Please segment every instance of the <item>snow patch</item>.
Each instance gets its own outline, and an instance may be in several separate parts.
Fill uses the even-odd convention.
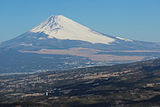
[[[39,40],[46,40],[46,38],[41,37],[39,38],[37,39]]]
[[[128,42],[132,42],[133,40],[123,38],[119,37],[115,37],[118,39],[123,40]]]
[[[26,46],[34,46],[32,44],[28,44],[22,43],[19,45]]]

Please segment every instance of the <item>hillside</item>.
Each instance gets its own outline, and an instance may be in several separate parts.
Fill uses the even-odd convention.
[[[59,107],[125,107],[150,107],[152,106],[157,107],[160,105],[159,101],[160,95],[160,59],[156,59],[154,60],[150,60],[146,61],[127,64],[123,64],[111,66],[106,66],[85,68],[63,71],[56,71],[42,72],[30,74],[0,75],[0,98],[1,106],[5,107],[13,105],[15,106],[20,105],[29,107],[33,107],[36,105],[43,107],[52,107],[50,106]]]

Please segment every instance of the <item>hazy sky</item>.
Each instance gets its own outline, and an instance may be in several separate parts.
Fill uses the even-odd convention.
[[[160,0],[0,0],[0,42],[13,38],[21,34],[26,32],[39,24],[43,21],[47,19],[51,15],[63,15],[86,26],[91,28],[97,31],[107,34],[132,39],[138,40],[151,41],[160,42]]]

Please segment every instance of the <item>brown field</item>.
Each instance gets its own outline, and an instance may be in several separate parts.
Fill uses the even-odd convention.
[[[105,51],[95,49],[85,48],[71,48],[69,49],[42,49],[38,51],[22,51],[20,52],[26,53],[30,53],[45,54],[50,54],[65,55],[71,55],[78,56],[87,57],[92,60],[99,61],[116,61],[114,60],[119,61],[139,61],[145,58],[147,56],[120,56],[116,55],[100,54],[96,54],[99,52],[107,52]],[[143,50],[137,50],[133,51],[120,51],[123,52],[149,52],[151,51]],[[119,50],[118,52],[120,52]]]

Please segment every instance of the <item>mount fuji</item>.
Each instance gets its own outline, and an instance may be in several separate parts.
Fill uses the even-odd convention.
[[[46,20],[36,27],[25,33],[15,38],[1,43],[0,46],[0,73],[19,72],[27,72],[49,70],[60,70],[78,68],[99,65],[114,64],[121,63],[125,63],[144,60],[154,58],[160,57],[160,44],[152,42],[148,42],[132,40],[119,37],[112,36],[100,33],[84,26],[66,17],[61,15],[51,16]]]
[[[38,26],[31,30],[30,32],[36,33],[38,32],[42,32],[48,35],[47,37],[50,38],[55,38],[63,40],[67,39],[72,40],[79,40],[88,42],[92,43],[96,43],[109,44],[109,43],[114,41],[114,39],[103,35],[97,32],[93,31],[90,29],[84,26],[69,19],[61,15],[57,15],[59,16],[53,16],[49,17],[46,21],[42,23]],[[44,38],[40,38],[38,39],[42,39]]]

